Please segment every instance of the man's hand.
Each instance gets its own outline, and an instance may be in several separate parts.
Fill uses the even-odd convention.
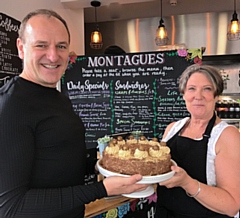
[[[123,194],[128,194],[130,193],[142,191],[146,189],[149,185],[150,184],[135,184],[142,179],[142,176],[138,174],[128,177],[114,176],[113,176],[106,178],[103,181],[103,183],[109,196]]]

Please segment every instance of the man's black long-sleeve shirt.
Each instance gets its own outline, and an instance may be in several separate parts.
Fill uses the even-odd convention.
[[[71,101],[64,95],[54,88],[50,88],[39,85],[26,80],[20,77],[15,77],[0,89],[0,217],[13,217],[32,218],[39,217],[43,218],[54,217],[62,217],[67,218],[84,216],[84,204],[106,196],[107,194],[102,182],[89,185],[84,185],[84,178],[86,167],[85,129],[81,120],[72,109]]]

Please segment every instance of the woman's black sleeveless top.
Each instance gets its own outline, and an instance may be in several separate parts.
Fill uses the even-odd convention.
[[[206,165],[207,149],[208,139],[215,122],[216,116],[214,115],[209,122],[202,139],[200,140],[194,140],[189,138],[183,137],[179,135],[182,129],[173,136],[167,143],[171,150],[171,155],[173,160],[181,167],[193,178],[203,183],[207,184],[206,173]],[[179,187],[171,188],[167,188],[164,186],[159,186],[158,184],[157,191],[158,199],[157,201],[155,218],[197,218],[195,217],[203,218],[219,218],[228,217],[228,216],[219,214],[212,211],[203,206],[197,201],[193,198],[187,196],[185,190]]]

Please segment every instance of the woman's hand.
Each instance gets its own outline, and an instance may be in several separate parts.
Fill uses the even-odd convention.
[[[173,177],[165,181],[159,183],[160,186],[166,186],[167,188],[180,187],[181,187],[185,189],[188,184],[193,180],[186,172],[184,169],[178,166],[173,166],[172,165],[171,170],[175,171],[175,173]]]
[[[128,177],[114,176],[113,176],[106,178],[103,181],[103,183],[106,189],[108,195],[110,196],[112,195],[127,194],[135,192],[137,192],[145,190],[149,185],[150,184],[135,184],[142,179],[142,176],[138,174]]]

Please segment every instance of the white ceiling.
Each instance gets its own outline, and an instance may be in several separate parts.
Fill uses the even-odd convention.
[[[97,10],[97,18],[98,22],[103,22],[108,21],[130,19],[137,18],[156,17],[160,17],[160,0],[100,0],[101,6]],[[170,0],[163,0],[162,5],[162,9],[163,17],[166,16],[185,14],[190,14],[212,12],[229,11],[233,11],[234,7],[234,0],[173,0],[178,2],[175,7],[170,4]],[[91,0],[60,0],[65,7],[72,9],[84,8],[84,19],[86,23],[90,23],[95,21],[94,9],[91,5]],[[240,18],[240,0],[237,0],[237,12]]]

